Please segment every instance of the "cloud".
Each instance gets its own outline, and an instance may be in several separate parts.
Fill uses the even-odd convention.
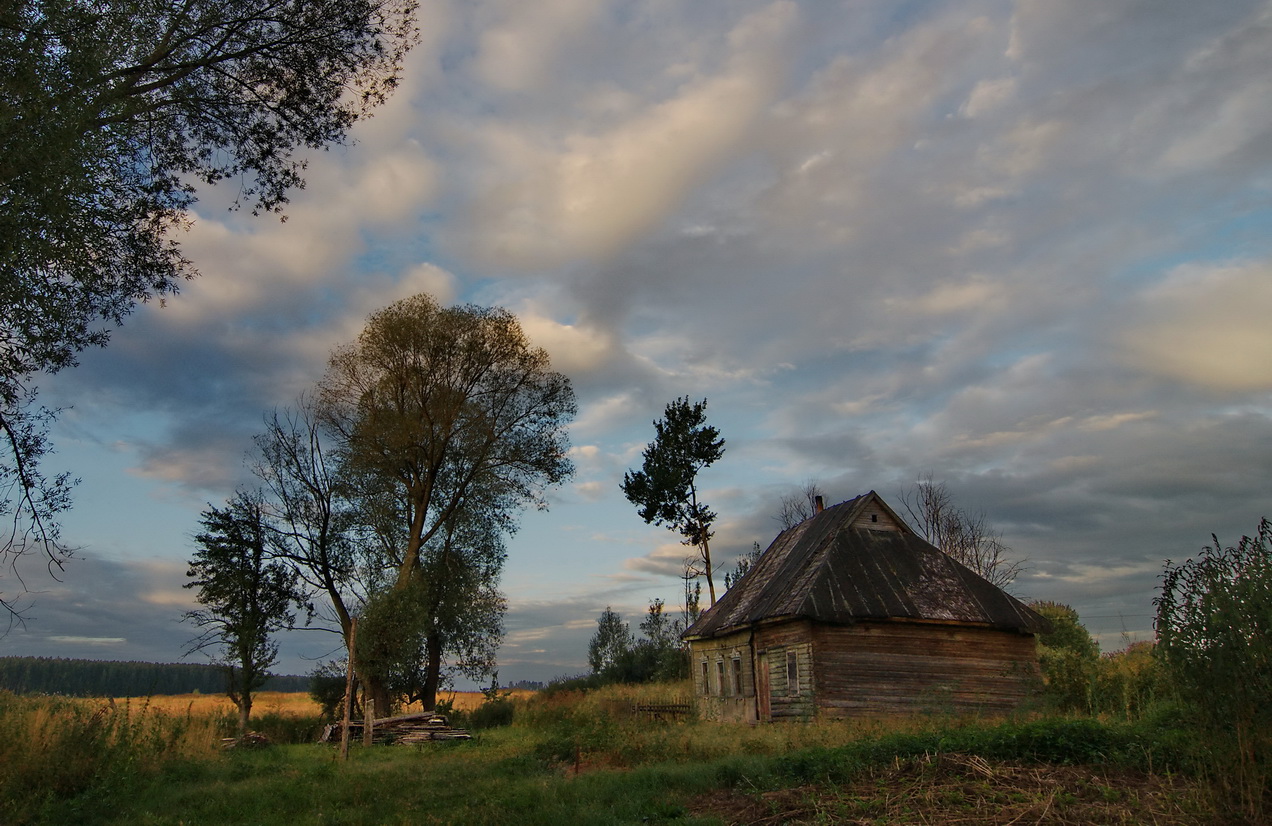
[[[480,35],[474,70],[483,81],[502,92],[522,92],[543,85],[549,77],[552,66],[564,59],[569,46],[575,45],[601,10],[602,4],[596,0],[552,0],[531,5],[512,3],[501,9],[501,20],[487,27]]]
[[[777,91],[781,65],[778,58],[796,11],[792,2],[776,3],[740,21],[727,36],[731,54],[720,72],[690,78],[669,98],[646,105],[617,124],[589,131],[579,128],[549,140],[506,123],[489,123],[480,130],[493,173],[474,205],[472,233],[481,243],[473,252],[478,259],[505,268],[547,268],[580,258],[604,259],[657,224],[745,140],[750,127]]]
[[[1219,391],[1244,392],[1272,390],[1272,326],[1267,322],[1272,315],[1272,258],[1259,261],[1225,265],[1186,265],[1178,267],[1166,280],[1143,291],[1132,308],[1133,317],[1122,339],[1122,356],[1129,365],[1152,374]]]

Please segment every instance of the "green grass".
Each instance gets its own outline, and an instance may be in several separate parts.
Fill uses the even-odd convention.
[[[630,716],[630,702],[648,696],[620,689],[583,696],[549,698],[518,707],[512,725],[482,730],[473,741],[353,750],[345,763],[333,747],[307,743],[221,753],[212,743],[218,726],[189,719],[135,716],[130,724],[76,704],[49,707],[24,698],[0,697],[0,733],[9,738],[5,766],[21,766],[23,771],[0,773],[0,822],[8,824],[364,824],[401,823],[529,824],[718,823],[721,807],[760,807],[759,811],[802,812],[807,822],[830,822],[857,812],[883,823],[905,822],[917,812],[961,812],[983,806],[1026,813],[1107,804],[1122,812],[1146,803],[1119,780],[1094,782],[1088,770],[1073,770],[1064,789],[1037,783],[1017,789],[1010,777],[1033,777],[1037,767],[1111,767],[1126,776],[1188,768],[1190,741],[1168,725],[1111,723],[1077,717],[995,722],[931,718],[809,725],[738,726],[699,722],[653,723]],[[980,762],[962,763],[945,755],[975,755],[1000,767],[990,783]],[[305,737],[306,725],[275,727]],[[1091,817],[1124,822],[1103,810]],[[192,731],[205,740],[203,749],[191,742]],[[59,760],[79,767],[69,775]]]

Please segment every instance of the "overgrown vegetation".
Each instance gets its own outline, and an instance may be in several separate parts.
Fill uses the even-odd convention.
[[[477,707],[439,703],[477,734],[473,742],[355,749],[347,764],[313,740],[322,721],[315,715],[272,712],[255,719],[277,746],[261,751],[221,751],[216,743],[234,729],[228,710],[161,712],[146,705],[0,695],[0,765],[16,768],[0,773],[0,823],[259,823],[506,822],[511,811],[524,824],[869,822],[874,823],[1263,823],[1267,807],[1268,722],[1269,542],[1272,530],[1265,521],[1256,536],[1224,549],[1217,542],[1197,560],[1166,568],[1158,619],[1160,644],[1141,642],[1102,656],[1071,607],[1052,603],[1035,606],[1053,621],[1043,639],[1041,704],[1004,720],[939,715],[751,727],[686,719],[658,720],[648,707],[692,702],[691,681],[599,684],[608,667],[613,674],[639,644],[615,613],[609,624],[619,645],[598,646],[598,675],[520,696],[492,684]],[[665,637],[661,605],[654,605],[642,626],[646,642]]]
[[[1176,565],[1167,562],[1160,596],[1156,602],[1160,659],[1172,693],[1187,707],[1199,737],[1209,745],[1213,779],[1240,813],[1257,822],[1272,810],[1268,787],[1272,776],[1272,523],[1263,519],[1254,537],[1243,536],[1236,546],[1223,547],[1216,536],[1199,557]]]
[[[1211,801],[1192,777],[1200,752],[1167,717],[1127,722],[1068,717],[1030,717],[1001,721],[916,718],[757,727],[653,720],[635,706],[688,700],[692,685],[686,681],[514,697],[494,691],[470,719],[490,708],[513,708],[512,724],[479,728],[475,741],[414,747],[355,747],[350,762],[335,761],[333,748],[314,744],[298,721],[290,735],[280,727],[272,735],[280,745],[261,751],[220,751],[214,745],[233,725],[228,715],[167,714],[86,701],[49,701],[0,695],[0,758],[23,771],[0,776],[0,821],[8,823],[378,823],[389,822],[506,823],[511,811],[523,823],[720,823],[741,804],[777,816],[770,822],[817,821],[814,811],[845,815],[855,805],[879,823],[950,822],[954,814],[972,822],[993,822],[994,805],[1032,822],[1075,823],[1081,813],[1099,812],[1098,822],[1203,823]],[[910,790],[907,806],[889,810],[898,782]],[[841,789],[856,791],[850,802]]]

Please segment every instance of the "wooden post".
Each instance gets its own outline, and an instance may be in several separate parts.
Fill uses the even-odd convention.
[[[374,698],[365,698],[365,711],[363,731],[363,745],[368,747],[372,745],[373,740],[374,720],[374,715],[375,711],[374,706]]]
[[[343,721],[341,743],[341,760],[347,760],[349,751],[350,726],[353,696],[354,654],[355,646],[357,619],[353,618],[351,622],[350,635],[348,649],[348,663],[343,715]]]

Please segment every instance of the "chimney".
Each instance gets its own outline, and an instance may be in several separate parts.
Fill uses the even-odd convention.
[[[824,509],[824,498],[820,495],[816,495],[814,499],[814,514],[820,514]]]

